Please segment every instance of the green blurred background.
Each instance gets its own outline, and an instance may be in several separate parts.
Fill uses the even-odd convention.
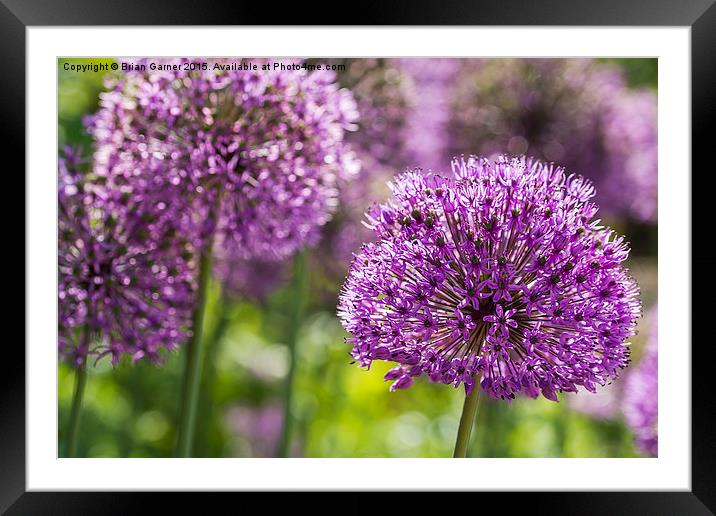
[[[421,379],[410,389],[392,393],[381,377],[392,365],[376,362],[368,372],[351,365],[350,348],[335,313],[335,299],[310,295],[305,317],[298,332],[292,413],[294,419],[290,455],[312,457],[451,457],[465,392]],[[210,373],[202,387],[195,457],[259,457],[276,455],[282,419],[282,393],[290,355],[287,348],[292,283],[290,275],[264,303],[222,299],[216,284],[210,289],[209,335],[222,335],[207,352],[206,368]],[[77,455],[93,457],[168,457],[173,455],[180,383],[185,357],[180,351],[169,355],[161,368],[142,362],[132,366],[127,360],[114,369],[106,358],[89,369]],[[619,416],[603,420],[587,415],[572,403],[555,403],[542,399],[518,399],[510,405],[482,397],[468,455],[486,457],[636,457],[632,434]],[[58,144],[80,145],[89,153],[90,140],[83,129],[82,118],[96,110],[105,74],[63,71],[61,59],[58,68]],[[635,237],[649,242],[634,242],[635,252],[628,265],[642,287],[645,311],[657,301],[655,239],[651,232]],[[65,431],[72,396],[74,373],[67,364],[58,364],[59,456],[63,456]],[[657,61],[653,59],[610,59],[624,68],[631,85],[657,88]],[[310,292],[338,292],[339,286],[321,274],[320,258],[310,254]],[[649,319],[642,319],[639,334],[633,339],[636,358],[648,332]],[[619,221],[609,221],[619,230]]]

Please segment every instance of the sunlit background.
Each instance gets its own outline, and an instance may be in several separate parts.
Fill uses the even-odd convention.
[[[432,60],[342,60],[347,69],[337,72],[341,85],[353,89],[363,119],[357,132],[351,135],[367,174],[359,192],[346,192],[346,205],[325,229],[325,238],[316,248],[307,250],[308,285],[295,285],[292,263],[278,265],[238,264],[249,272],[231,289],[222,289],[215,280],[209,291],[207,347],[194,455],[206,457],[277,457],[282,433],[287,375],[291,369],[290,318],[298,295],[307,299],[295,346],[288,451],[292,457],[444,457],[451,456],[465,392],[420,378],[412,388],[391,393],[382,377],[392,364],[376,362],[368,372],[353,365],[336,310],[337,296],[353,250],[368,234],[357,220],[370,203],[385,196],[385,181],[406,167],[447,168],[449,155],[479,151],[500,144],[504,130],[512,135],[501,144],[526,154],[557,148],[529,142],[532,133],[515,137],[509,113],[522,108],[513,105],[515,89],[541,89],[544,99],[557,90],[578,109],[564,117],[589,117],[590,108],[578,104],[588,100],[571,92],[597,87],[577,84],[561,90],[553,84],[565,76],[560,64],[553,64],[556,74],[516,71],[522,63],[507,68],[498,61]],[[621,378],[598,394],[562,395],[560,404],[542,399],[518,399],[511,404],[483,397],[481,401],[468,455],[486,457],[641,457],[622,412]],[[167,355],[163,367],[126,360],[114,368],[106,358],[90,367],[83,409],[78,455],[93,457],[171,457],[175,446],[179,388],[185,358],[181,350]],[[628,266],[641,285],[646,316],[639,322],[639,333],[633,340],[633,358],[637,363],[655,320],[650,311],[657,299],[656,218],[643,203],[634,203],[649,193],[632,191],[629,207],[608,190],[603,219],[631,240],[633,251]],[[90,155],[92,142],[83,128],[83,117],[96,111],[103,84],[103,73],[72,73],[59,66],[59,145],[79,145]],[[618,75],[634,95],[656,95],[657,65],[653,58],[589,61],[584,74],[596,67]],[[61,456],[74,383],[72,367],[58,363],[59,450]],[[630,157],[635,153],[632,146],[614,151]],[[585,125],[577,119],[566,129],[573,132]],[[496,138],[485,136],[487,126],[495,130]],[[596,183],[613,181],[609,178],[593,177]],[[637,130],[628,128],[626,138],[634,136]]]

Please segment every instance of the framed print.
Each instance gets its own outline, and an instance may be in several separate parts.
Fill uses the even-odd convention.
[[[714,509],[712,402],[708,389],[709,339],[694,339],[692,322],[705,321],[709,304],[694,297],[709,283],[691,268],[711,264],[708,251],[691,254],[709,205],[691,198],[708,189],[691,170],[707,169],[707,128],[713,116],[716,8],[708,1],[687,4],[633,2],[598,5],[552,1],[534,5],[411,4],[409,9],[366,3],[350,22],[316,21],[289,10],[269,16],[253,7],[213,6],[200,13],[189,4],[173,3],[171,9],[123,5],[122,14],[101,3],[75,2],[61,9],[43,2],[3,2],[2,63],[8,149],[26,149],[15,168],[26,171],[26,349],[7,344],[9,369],[4,381],[1,507],[10,514],[133,511],[146,502],[135,491],[443,491],[518,492],[516,503],[556,513],[598,513],[711,514]]]

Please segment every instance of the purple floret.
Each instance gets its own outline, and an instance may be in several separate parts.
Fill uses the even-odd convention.
[[[392,200],[371,209],[367,217],[378,241],[364,245],[355,257],[340,296],[338,311],[353,347],[352,355],[359,364],[368,368],[374,359],[398,363],[385,377],[394,381],[390,389],[407,388],[417,376],[425,375],[434,382],[464,386],[469,394],[478,378],[483,389],[493,397],[510,400],[521,393],[535,398],[541,393],[555,402],[559,391],[576,392],[579,386],[593,392],[629,364],[629,346],[625,341],[632,336],[641,311],[638,286],[622,265],[629,253],[627,242],[594,219],[598,208],[591,200],[595,190],[589,181],[533,159],[501,157],[493,162],[475,157],[453,160],[453,176],[446,177],[417,170],[400,175],[392,185]]]

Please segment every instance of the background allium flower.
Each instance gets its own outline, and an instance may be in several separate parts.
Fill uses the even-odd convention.
[[[136,71],[124,73],[101,98],[101,108],[89,123],[89,130],[98,143],[96,155],[101,172],[134,181],[182,186],[184,194],[175,200],[184,204],[200,240],[218,229],[217,244],[238,258],[279,259],[316,240],[319,227],[328,221],[337,204],[337,183],[341,174],[349,176],[356,171],[355,157],[343,142],[344,131],[352,129],[358,114],[350,92],[337,88],[333,72],[297,70],[248,71],[216,68],[217,64],[228,68],[228,61],[196,59],[161,61],[166,65],[177,65],[182,69],[169,71]],[[152,173],[152,164],[165,161],[171,164],[161,178]],[[145,60],[133,64],[149,64]]]
[[[412,103],[408,112],[405,136],[406,151],[410,162],[403,165],[413,167],[419,165],[426,169],[439,169],[451,156],[448,141],[449,135],[448,130],[451,119],[450,101],[462,60],[458,59],[415,59],[408,58],[396,60],[396,64],[412,79],[413,89],[411,97]]]
[[[357,131],[346,134],[346,139],[361,156],[369,156],[376,164],[400,169],[406,166],[405,134],[408,121],[409,111],[415,100],[412,96],[415,92],[411,79],[399,65],[389,59],[329,59],[330,64],[344,64],[346,69],[337,73],[337,80],[341,86],[350,90],[354,97],[360,117]],[[326,59],[318,61],[325,64]]]
[[[645,89],[640,91],[623,91],[609,100],[607,108],[602,112],[603,142],[605,149],[604,165],[607,171],[608,179],[601,182],[600,186],[603,190],[603,198],[612,200],[609,205],[614,212],[624,211],[639,221],[655,221],[657,216],[657,198],[658,184],[657,177],[658,163],[657,140],[657,109],[656,94]]]
[[[589,178],[596,184],[599,194],[597,199],[603,212],[615,215],[625,215],[640,221],[652,222],[656,220],[657,180],[657,122],[655,93],[647,89],[634,90],[627,87],[622,70],[616,66],[587,59],[493,59],[473,61],[474,72],[463,74],[455,88],[450,129],[451,152],[455,156],[472,150],[489,157],[502,153],[527,154],[544,160],[562,164],[569,170]]]
[[[635,433],[637,447],[644,453],[656,457],[658,453],[658,340],[657,307],[654,307],[650,314],[653,324],[644,354],[636,366],[625,379],[624,413],[628,424]]]
[[[405,169],[410,160],[406,149],[405,132],[409,110],[414,103],[414,88],[410,78],[394,61],[383,59],[330,59],[329,63],[345,65],[346,69],[337,73],[339,84],[353,93],[360,116],[357,131],[346,134],[346,140],[359,158],[362,167],[353,180],[339,182],[340,205],[334,217],[324,229],[315,268],[331,281],[323,283],[331,286],[326,298],[334,307],[335,299],[334,284],[344,278],[353,253],[358,250],[362,242],[368,241],[373,233],[362,224],[362,219],[371,199],[383,199],[389,194],[385,184],[399,171]],[[325,59],[317,61],[325,64]]]
[[[394,381],[391,389],[409,387],[416,376],[425,375],[435,382],[465,386],[469,394],[477,376],[482,375],[481,387],[492,396],[510,400],[520,392],[535,398],[540,393],[556,402],[558,391],[576,391],[579,385],[591,391],[616,376],[629,363],[629,348],[625,341],[631,336],[640,313],[637,284],[620,264],[629,256],[626,242],[593,219],[598,208],[591,200],[595,188],[580,176],[567,176],[563,169],[532,160],[499,158],[495,163],[475,157],[453,161],[453,177],[410,172],[400,176],[392,186],[393,199],[372,209],[368,217],[379,241],[366,244],[355,258],[340,296],[338,311],[353,347],[352,355],[359,364],[368,367],[374,359],[399,363],[385,377]]]
[[[91,169],[87,175],[82,170],[83,163],[76,151],[69,151],[59,162],[59,183],[58,192],[59,210],[58,233],[59,287],[59,350],[61,356],[79,366],[88,354],[111,355],[113,364],[117,364],[122,354],[131,355],[134,360],[145,358],[155,362],[160,361],[160,350],[172,350],[187,338],[194,292],[192,249],[171,224],[177,217],[170,205],[171,192],[163,191],[137,193],[128,188],[118,191],[107,190]]]
[[[222,285],[222,291],[230,298],[243,298],[261,303],[267,299],[270,293],[278,287],[288,276],[286,268],[282,262],[268,261],[253,258],[249,259],[239,258],[230,255],[220,248],[214,258],[214,273]]]

